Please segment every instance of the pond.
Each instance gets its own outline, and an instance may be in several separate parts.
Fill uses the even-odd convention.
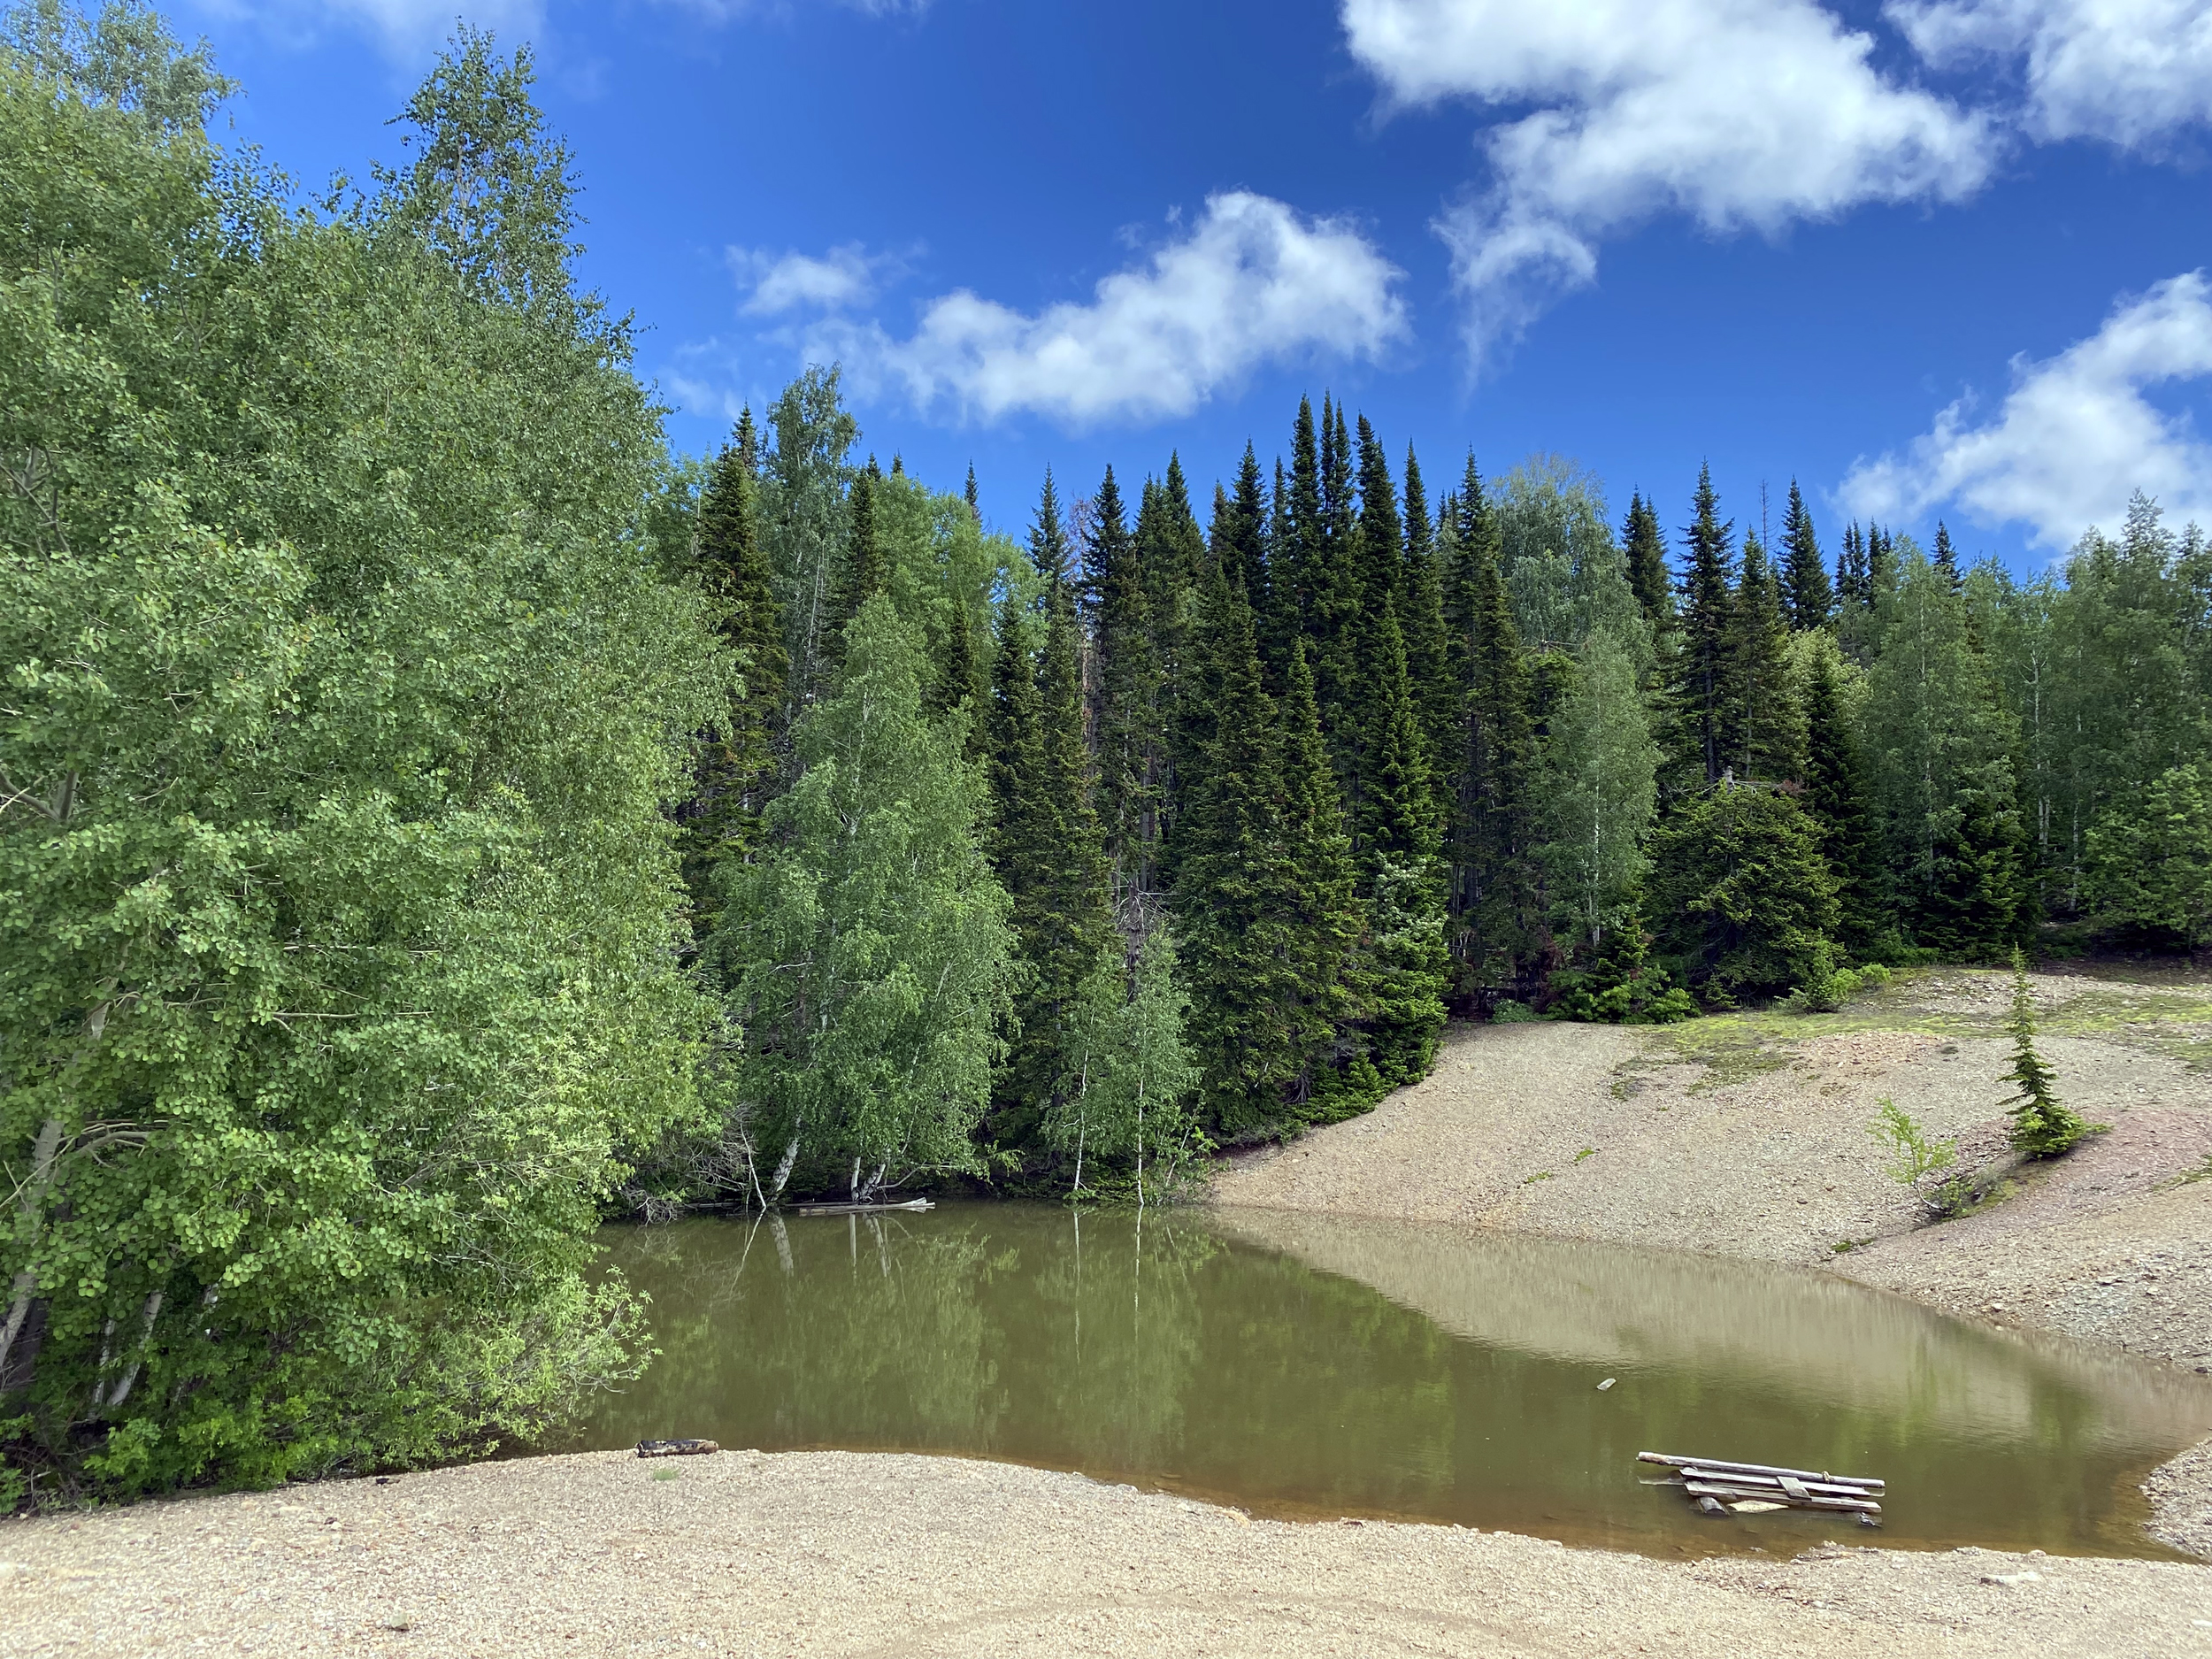
[[[645,1438],[697,1436],[759,1450],[840,1448],[949,1454],[1025,1463],[1295,1517],[1388,1517],[1501,1529],[1661,1555],[1802,1548],[1826,1538],[1927,1548],[1967,1544],[2059,1553],[2156,1555],[2139,1484],[2150,1469],[2212,1430],[2212,1383],[2085,1347],[1982,1328],[1822,1275],[1691,1256],[1407,1223],[1253,1210],[1077,1214],[1047,1206],[948,1205],[926,1213],[753,1221],[708,1219],[611,1233],[616,1264],[650,1297],[660,1357],[641,1381],[604,1402],[572,1445],[613,1448]],[[1846,1517],[1794,1512],[1702,1519],[1635,1454],[1645,1449],[1883,1477],[1889,1482],[1883,1529],[1863,1532]]]

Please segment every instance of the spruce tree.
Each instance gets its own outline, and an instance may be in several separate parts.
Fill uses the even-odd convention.
[[[738,441],[724,448],[710,473],[697,511],[697,558],[703,582],[725,608],[718,629],[740,665],[744,682],[714,729],[702,735],[695,762],[695,795],[682,816],[681,867],[692,901],[695,930],[702,939],[710,931],[718,906],[712,870],[723,858],[746,856],[758,841],[759,816],[776,781],[775,718],[782,705],[788,664],[782,621],[755,518],[753,475],[745,459],[746,425],[741,422]]]
[[[1158,722],[1161,674],[1148,605],[1148,587],[1137,542],[1125,526],[1122,499],[1110,465],[1094,500],[1087,573],[1094,599],[1095,637],[1100,664],[1096,698],[1096,721],[1100,780],[1100,807],[1118,883],[1125,895],[1149,892],[1156,852],[1157,771],[1163,733]]]
[[[1457,609],[1464,615],[1455,646],[1464,657],[1467,710],[1459,796],[1463,838],[1453,856],[1453,950],[1477,990],[1517,987],[1524,964],[1537,950],[1541,925],[1540,892],[1533,866],[1533,688],[1500,569],[1500,529],[1471,457],[1462,491]]]
[[[1363,746],[1363,788],[1356,813],[1357,846],[1370,925],[1368,986],[1372,1002],[1367,1018],[1369,1057],[1385,1087],[1425,1076],[1443,1025],[1448,959],[1444,941],[1442,895],[1437,864],[1443,836],[1426,752],[1429,742],[1417,715],[1404,645],[1392,599],[1384,595],[1379,618],[1371,627],[1372,676],[1378,688]]]
[[[1740,580],[1731,598],[1724,634],[1720,743],[1723,768],[1745,780],[1792,781],[1801,776],[1803,761],[1803,719],[1785,661],[1788,625],[1784,617],[1779,585],[1756,538],[1746,535]]]
[[[1225,518],[1218,516],[1212,542],[1215,557],[1224,563],[1256,614],[1265,617],[1269,610],[1267,553],[1269,509],[1264,482],[1254,447],[1248,441]]]
[[[1809,514],[1796,480],[1792,479],[1782,545],[1785,551],[1783,586],[1792,626],[1801,631],[1824,626],[1832,618],[1836,600]]]
[[[849,497],[849,526],[845,557],[831,608],[831,630],[825,641],[824,657],[834,665],[843,661],[843,630],[868,598],[888,588],[888,565],[877,532],[874,497],[879,480],[872,457],[869,466],[854,478]]]
[[[1422,476],[1413,449],[1409,445],[1406,460],[1403,520],[1405,542],[1400,590],[1403,595],[1401,615],[1417,710],[1426,741],[1426,757],[1439,807],[1440,825],[1449,821],[1452,809],[1452,769],[1462,718],[1462,701],[1452,672],[1443,584]]]
[[[1886,931],[1887,888],[1878,806],[1855,724],[1843,700],[1843,664],[1832,645],[1807,652],[1802,676],[1808,739],[1802,804],[1818,829],[1821,849],[1837,884],[1837,938],[1860,952],[1870,949]]]
[[[1334,1061],[1346,1029],[1366,1013],[1366,975],[1359,948],[1367,923],[1359,895],[1352,846],[1323,730],[1313,678],[1301,641],[1294,645],[1277,717],[1281,812],[1279,904],[1283,907],[1291,970],[1291,995],[1279,1012],[1293,1066],[1287,1079],[1287,1102],[1304,1121],[1323,1121],[1362,1110],[1379,1094],[1381,1086],[1372,1065],[1359,1056],[1340,1068]]]
[[[1689,980],[1709,1002],[1724,1002],[1740,995],[1772,995],[1804,984],[1835,921],[1834,887],[1813,825],[1791,795],[1761,786],[1725,782],[1686,802],[1654,835],[1649,910],[1660,943],[1681,964]]]
[[[970,512],[979,526],[980,525],[979,498],[976,473],[972,461],[968,466],[964,491],[964,500]]]
[[[1933,563],[1948,582],[1954,593],[1962,589],[1962,578],[1959,568],[1955,551],[1945,523],[1939,520],[1933,545]]]
[[[2048,1159],[2064,1156],[2090,1133],[2104,1132],[2106,1125],[2088,1124],[2057,1098],[2055,1073],[2036,1050],[2034,1007],[2022,953],[2016,947],[2010,956],[2015,982],[2007,1027],[2014,1040],[2013,1063],[2005,1076],[2016,1086],[2008,1105],[2011,1145],[2029,1159]]]
[[[1893,540],[1890,534],[1870,523],[1866,534],[1867,557],[1867,580],[1863,595],[1863,603],[1870,609],[1894,592],[1900,577]]]
[[[1638,493],[1633,493],[1622,533],[1629,584],[1647,620],[1656,629],[1663,630],[1672,621],[1673,606],[1663,534],[1654,506]]]
[[[1386,597],[1403,604],[1403,526],[1386,455],[1364,414],[1357,421],[1359,513],[1356,554],[1362,611],[1378,613]]]
[[[1732,606],[1730,550],[1732,521],[1720,521],[1709,467],[1701,467],[1694,501],[1694,520],[1685,531],[1691,560],[1680,580],[1679,647],[1674,658],[1668,697],[1675,789],[1694,789],[1717,782],[1726,766],[1724,735],[1729,618]]]
[[[1865,542],[1858,523],[1855,519],[1844,531],[1836,576],[1836,588],[1839,603],[1847,609],[1853,607],[1864,608],[1871,603]]]

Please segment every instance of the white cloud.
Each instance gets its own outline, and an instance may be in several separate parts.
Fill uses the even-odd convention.
[[[2212,4],[2205,0],[1892,0],[1886,12],[1928,61],[1941,67],[1975,66],[1992,58],[2022,62],[2028,97],[2026,125],[2041,139],[2095,137],[2133,148],[2153,143],[2180,127],[2212,119]]]
[[[1972,402],[1963,397],[1938,414],[1933,427],[1904,451],[1855,463],[1838,492],[1847,511],[1876,518],[1918,516],[1946,502],[1955,502],[1982,523],[2024,523],[2037,542],[2056,550],[2069,546],[2093,523],[2116,528],[2134,489],[2156,498],[2172,518],[2212,522],[2212,447],[2198,438],[2187,416],[2163,412],[2143,395],[2146,388],[2212,375],[2212,288],[2200,271],[2171,278],[2117,305],[2097,334],[2047,360],[2014,359],[2012,388],[1992,420],[1976,426]]]
[[[964,288],[929,303],[912,337],[896,341],[878,326],[829,320],[810,332],[805,347],[814,360],[842,359],[862,385],[896,385],[920,408],[949,405],[965,417],[989,421],[1016,411],[1040,413],[1077,425],[1183,416],[1259,365],[1316,352],[1371,359],[1407,334],[1406,311],[1394,288],[1402,274],[1353,226],[1338,219],[1305,220],[1280,202],[1248,192],[1211,196],[1187,234],[1161,247],[1142,265],[1103,278],[1088,303],[1062,303],[1031,317]]]
[[[727,250],[728,264],[740,281],[751,287],[751,296],[741,309],[753,315],[772,315],[797,309],[832,311],[865,304],[874,299],[885,283],[903,273],[908,261],[905,256],[886,253],[869,255],[862,244],[855,242],[831,249],[819,257],[793,251],[779,254],[733,247]]]
[[[1982,185],[1996,157],[2000,137],[1986,118],[1884,74],[1870,62],[1874,42],[1809,0],[1578,0],[1578,4],[1532,5],[1522,0],[1340,0],[1350,49],[1400,107],[1465,98],[1491,110],[1530,111],[1488,128],[1479,141],[1491,167],[1491,186],[1437,221],[1469,307],[1469,340],[1479,354],[1512,339],[1560,293],[1594,280],[1600,238],[1665,211],[1685,212],[1717,234],[1750,228],[1773,234],[1796,219],[1830,217],[1864,203],[1958,199]]]
[[[459,22],[490,30],[505,39],[536,35],[544,22],[543,0],[200,0],[201,9],[217,15],[250,20],[287,42],[304,45],[334,24],[363,30],[377,37],[388,57],[401,63],[417,63],[443,46]]]

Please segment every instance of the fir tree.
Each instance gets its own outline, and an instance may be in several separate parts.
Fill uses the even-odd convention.
[[[1417,1079],[1427,1072],[1445,1018],[1443,999],[1449,964],[1443,935],[1443,906],[1436,862],[1442,841],[1438,806],[1426,757],[1427,739],[1416,713],[1404,645],[1391,598],[1383,597],[1379,619],[1371,630],[1377,695],[1365,741],[1357,841],[1371,927],[1369,986],[1372,1002],[1367,1022],[1370,1060],[1385,1087]]]
[[[1462,492],[1457,608],[1464,617],[1454,645],[1464,657],[1467,711],[1459,795],[1463,837],[1454,857],[1453,949],[1477,989],[1517,984],[1523,964],[1536,950],[1541,909],[1532,866],[1533,689],[1500,569],[1500,531],[1471,456]]]
[[[1962,591],[1962,580],[1955,549],[1945,524],[1939,519],[1933,546],[1933,564],[1945,577],[1954,592]]]
[[[1729,621],[1732,603],[1729,547],[1733,522],[1721,522],[1708,467],[1702,467],[1694,499],[1695,517],[1685,532],[1691,560],[1681,580],[1680,644],[1674,659],[1669,697],[1677,788],[1707,787],[1719,780],[1727,764],[1724,734]]]
[[[1757,540],[1747,534],[1740,579],[1731,601],[1724,631],[1720,745],[1723,766],[1741,779],[1778,782],[1797,780],[1803,767],[1803,719],[1784,660],[1787,633],[1778,584]]]
[[[1886,929],[1886,887],[1878,808],[1855,722],[1843,700],[1844,664],[1832,644],[1806,652],[1802,675],[1808,738],[1802,803],[1817,827],[1822,850],[1836,882],[1838,905],[1837,936],[1861,952],[1870,948]]]
[[[1426,754],[1441,824],[1449,820],[1453,803],[1452,765],[1461,719],[1461,701],[1452,672],[1443,585],[1421,472],[1410,445],[1406,457],[1402,618],[1416,706],[1426,741]]]
[[[872,457],[869,466],[854,478],[849,498],[849,517],[845,559],[831,611],[832,630],[825,642],[825,656],[833,664],[842,662],[843,629],[868,598],[888,588],[888,565],[877,531],[874,497],[880,480]]]
[[[2014,985],[2008,1029],[2014,1039],[2013,1063],[2006,1076],[2016,1087],[2008,1104],[2011,1145],[2029,1159],[2048,1159],[2064,1156],[2090,1133],[2103,1132],[2107,1125],[2088,1124],[2057,1098],[2055,1073],[2036,1050],[2034,1007],[2022,953],[2016,948],[2011,955]]]
[[[1226,517],[1217,515],[1212,543],[1215,557],[1224,564],[1256,615],[1266,616],[1269,607],[1267,560],[1268,502],[1263,476],[1254,447],[1248,441]]]
[[[1890,534],[1870,523],[1866,535],[1867,579],[1863,593],[1863,603],[1870,609],[1895,592],[1899,573],[1893,544]]]
[[[1791,795],[1759,786],[1724,783],[1690,800],[1654,837],[1651,909],[1661,944],[1681,964],[1686,978],[1711,1001],[1780,992],[1804,982],[1835,920],[1833,886],[1813,826]]]
[[[979,499],[977,479],[972,461],[968,465],[964,491],[964,500],[970,512],[979,526],[980,523]]]
[[[1358,1056],[1340,1069],[1333,1063],[1344,1030],[1366,1011],[1358,947],[1366,922],[1358,896],[1353,851],[1324,735],[1313,679],[1301,643],[1294,645],[1279,713],[1281,888],[1291,972],[1290,997],[1279,1012],[1292,1065],[1286,1101],[1305,1121],[1319,1121],[1363,1109],[1381,1092],[1372,1066]]]
[[[1829,578],[1810,515],[1795,479],[1792,479],[1783,539],[1785,556],[1783,586],[1792,626],[1801,631],[1824,626],[1831,619],[1835,607],[1835,593]]]
[[[1871,602],[1865,542],[1858,523],[1855,519],[1844,531],[1836,576],[1836,588],[1839,603],[1846,608],[1869,606]]]
[[[1148,590],[1138,544],[1125,526],[1121,495],[1110,465],[1093,504],[1094,516],[1087,561],[1100,665],[1096,700],[1101,811],[1118,883],[1125,894],[1148,892],[1156,851],[1153,841],[1157,808],[1157,768],[1162,736],[1157,722],[1161,675],[1147,602]]]
[[[1621,532],[1630,586],[1647,620],[1656,629],[1664,629],[1672,620],[1673,607],[1663,534],[1655,508],[1638,492],[1634,494]]]
[[[1386,598],[1403,603],[1402,567],[1403,527],[1386,455],[1365,415],[1357,420],[1359,511],[1356,551],[1361,607],[1365,612],[1379,612]]]
[[[754,516],[754,479],[744,460],[743,426],[738,442],[724,449],[711,471],[697,511],[697,557],[703,579],[725,608],[718,630],[741,666],[743,687],[729,699],[726,716],[701,739],[694,767],[697,792],[682,816],[682,869],[692,900],[695,929],[702,939],[711,930],[718,906],[712,870],[723,858],[747,856],[758,840],[759,817],[777,777],[775,720],[783,701],[787,664],[783,624]]]

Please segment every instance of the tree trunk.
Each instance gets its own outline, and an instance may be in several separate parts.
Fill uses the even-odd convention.
[[[23,1244],[27,1251],[35,1247],[41,1232],[40,1220],[45,1194],[51,1183],[62,1133],[61,1121],[50,1117],[43,1125],[34,1144],[31,1173],[24,1187],[19,1209]],[[0,1332],[0,1377],[7,1376],[10,1356],[28,1315],[36,1288],[36,1273],[27,1265],[16,1274],[12,1288],[12,1299],[4,1330]]]

